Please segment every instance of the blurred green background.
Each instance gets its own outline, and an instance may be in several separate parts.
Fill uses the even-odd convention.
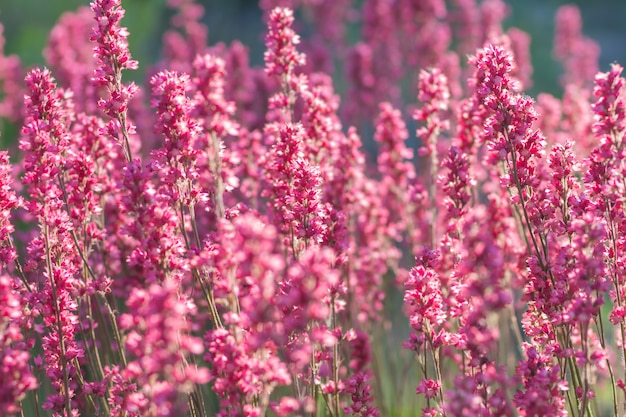
[[[626,63],[626,0],[580,0],[574,1],[552,0],[508,0],[511,12],[505,23],[506,27],[515,26],[529,32],[532,37],[532,57],[534,69],[534,86],[530,93],[534,95],[538,92],[543,91],[559,94],[558,76],[560,68],[552,58],[552,45],[555,11],[561,5],[571,3],[579,5],[583,16],[585,34],[601,45],[601,69],[605,71],[612,62]],[[18,54],[28,66],[43,64],[42,50],[46,42],[48,33],[62,12],[89,4],[89,0],[0,0],[0,20],[5,26],[6,52]],[[205,21],[209,27],[210,44],[222,41],[227,42],[238,39],[250,46],[252,62],[260,65],[263,55],[262,36],[264,29],[260,11],[255,0],[202,0],[206,10]],[[130,45],[133,56],[139,60],[141,68],[147,68],[146,64],[156,61],[160,48],[160,34],[167,27],[172,11],[167,8],[164,0],[122,0],[127,13],[123,22],[130,30]],[[134,74],[127,73],[125,77],[142,79],[142,72]]]

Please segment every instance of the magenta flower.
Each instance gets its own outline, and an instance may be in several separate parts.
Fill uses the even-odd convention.
[[[18,403],[24,399],[28,391],[36,389],[39,384],[33,375],[29,363],[29,345],[24,339],[19,325],[22,307],[19,292],[15,290],[16,284],[13,279],[7,275],[0,275],[0,409],[0,413],[10,415],[20,410]]]
[[[524,386],[524,391],[518,391],[515,396],[514,401],[521,415],[529,417],[549,415],[556,416],[567,416],[565,400],[561,393],[568,389],[567,383],[562,380],[559,375],[560,371],[558,364],[554,362],[553,355],[541,352],[529,345],[525,345],[524,349],[528,360],[521,361],[517,368],[517,374]]]
[[[196,384],[206,384],[210,378],[208,370],[189,363],[187,359],[189,355],[199,355],[204,351],[201,340],[190,335],[190,319],[194,316],[195,308],[192,301],[180,296],[178,284],[171,280],[167,280],[159,284],[151,284],[147,290],[136,289],[131,292],[127,302],[128,312],[120,316],[120,329],[127,330],[125,347],[131,359],[127,367],[121,371],[123,378],[137,383],[137,391],[146,400],[139,411],[141,416],[178,416],[186,410],[186,401],[181,399],[181,394],[190,394]]]
[[[95,56],[99,66],[94,75],[94,81],[96,85],[112,87],[116,86],[120,82],[116,79],[119,75],[121,70],[128,69],[137,69],[138,63],[132,60],[129,52],[127,38],[129,34],[127,29],[120,26],[120,22],[125,13],[119,0],[96,0],[91,3],[91,8],[95,15],[96,26],[93,29],[90,40],[95,41],[97,45],[94,49]]]
[[[75,338],[78,327],[76,294],[83,283],[77,280],[75,275],[80,268],[80,259],[71,235],[72,225],[64,204],[61,182],[62,168],[62,157],[69,147],[69,135],[67,125],[73,118],[70,96],[57,89],[55,83],[48,70],[34,69],[27,76],[26,81],[29,92],[25,99],[26,119],[22,132],[21,149],[25,151],[25,182],[28,186],[29,199],[27,203],[28,211],[39,220],[40,233],[29,245],[32,268],[38,268],[42,277],[32,284],[41,288],[36,295],[41,309],[45,330],[42,339],[46,375],[50,380],[56,393],[49,396],[44,407],[58,413],[71,414],[76,406],[74,399],[80,392],[78,381],[79,370],[76,365],[85,353]]]
[[[132,60],[128,48],[128,30],[120,26],[120,22],[125,12],[121,5],[121,0],[96,0],[91,3],[91,8],[96,22],[89,39],[97,44],[94,48],[94,55],[96,59],[96,67],[92,80],[95,86],[105,88],[105,98],[101,98],[98,102],[98,106],[108,116],[112,119],[106,129],[108,134],[119,141],[124,151],[127,160],[132,160],[131,136],[135,129],[134,125],[127,120],[127,113],[130,100],[138,92],[138,87],[133,83],[126,85],[121,82],[122,70],[129,69],[137,69],[138,65],[137,61]]]
[[[21,119],[21,114],[23,94],[23,88],[22,84],[23,76],[21,62],[18,56],[14,55],[5,56],[5,48],[4,25],[0,24],[0,75],[2,98],[0,101],[0,116],[9,120],[15,122]]]
[[[68,12],[62,15],[57,24],[52,30],[44,54],[47,64],[51,69],[60,85],[73,91],[75,104],[78,111],[84,111],[92,114],[97,111],[97,88],[91,81],[95,68],[94,50],[93,45],[90,41],[92,12],[88,7],[81,7],[75,12]]]
[[[377,417],[380,415],[378,410],[372,403],[371,387],[368,383],[368,376],[363,373],[357,373],[346,381],[346,385],[343,391],[351,397],[351,404],[344,408],[344,412],[348,415],[354,415],[360,417]]]
[[[598,62],[600,53],[600,49],[597,43],[582,34],[582,20],[579,8],[574,5],[564,5],[559,8],[555,17],[554,56],[561,62],[564,68],[564,74],[561,78],[563,85],[589,86],[593,78],[598,71],[599,67]]]
[[[269,31],[266,37],[266,44],[268,48],[265,54],[265,60],[266,64],[265,69],[268,75],[282,78],[291,76],[295,68],[304,64],[305,60],[305,56],[297,51],[296,47],[300,42],[300,38],[291,27],[294,21],[293,11],[286,8],[274,8],[269,15]]]
[[[382,175],[382,187],[385,192],[385,198],[388,203],[395,229],[399,231],[405,230],[407,220],[411,215],[411,208],[407,200],[407,191],[416,176],[415,170],[411,161],[413,157],[413,151],[406,146],[405,142],[408,137],[408,131],[399,111],[393,108],[389,102],[380,104],[380,112],[376,120],[376,129],[374,137],[380,147],[377,159],[378,169]],[[401,236],[393,236],[400,241]]]
[[[318,168],[308,162],[303,151],[304,130],[300,124],[294,125],[287,124],[282,127],[271,150],[271,154],[266,171],[267,179],[271,186],[267,194],[272,196],[272,206],[274,223],[285,233],[285,244],[296,257],[308,244],[321,242],[326,227],[324,219],[327,215],[327,210],[321,201],[321,176]]]

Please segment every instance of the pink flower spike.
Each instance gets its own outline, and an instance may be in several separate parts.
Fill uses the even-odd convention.
[[[266,45],[268,49],[265,53],[265,69],[267,74],[271,76],[283,77],[291,75],[296,67],[304,65],[305,61],[305,56],[297,51],[296,47],[300,42],[300,38],[291,27],[294,21],[293,11],[286,8],[275,8],[269,14],[269,31],[266,37]]]
[[[121,143],[127,160],[132,161],[130,138],[135,129],[134,125],[127,120],[127,112],[130,101],[139,89],[133,82],[128,85],[121,83],[123,69],[138,69],[138,62],[131,59],[127,39],[129,33],[127,29],[119,25],[125,11],[121,6],[121,0],[96,0],[91,3],[91,7],[96,23],[92,31],[90,40],[96,43],[94,50],[94,55],[96,59],[96,67],[92,81],[94,85],[106,88],[106,98],[100,99],[98,105],[103,112],[112,119],[107,128],[107,132]]]
[[[94,49],[94,55],[99,66],[95,73],[94,82],[98,85],[110,86],[117,83],[116,77],[120,74],[121,70],[128,69],[134,70],[138,68],[138,62],[131,59],[127,39],[129,33],[126,28],[120,26],[120,22],[125,13],[121,5],[121,0],[96,0],[91,3],[91,8],[93,12],[96,23],[91,34],[90,40],[96,42]]]

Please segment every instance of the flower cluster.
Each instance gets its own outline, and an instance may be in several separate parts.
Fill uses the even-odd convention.
[[[133,159],[129,136],[134,132],[134,125],[127,120],[127,115],[129,103],[138,90],[135,84],[124,85],[121,81],[121,75],[123,70],[129,69],[133,70],[138,68],[138,63],[132,59],[128,47],[127,38],[129,34],[127,29],[120,26],[120,22],[125,13],[120,0],[96,0],[90,4],[96,23],[91,32],[90,40],[97,43],[93,50],[96,58],[96,64],[92,81],[95,86],[106,88],[105,98],[98,100],[98,106],[112,120],[107,127],[108,134],[122,142],[127,160]]]
[[[564,66],[562,99],[542,93],[535,100],[521,92],[533,85],[528,33],[501,25],[509,10],[503,0],[362,0],[260,0],[266,24],[264,65],[256,66],[242,43],[210,45],[203,19],[204,8],[195,0],[168,0],[173,12],[160,61],[147,71],[147,86],[125,82],[125,71],[139,66],[131,57],[121,0],[94,0],[91,5],[63,15],[53,30],[44,53],[49,68],[34,68],[23,78],[18,57],[5,55],[0,25],[0,122],[18,123],[20,154],[0,150],[0,415],[139,417],[379,416],[417,414],[428,417],[618,415],[626,389],[626,188],[626,92],[620,64],[596,75],[598,47],[583,35],[580,12],[573,5],[560,8],[556,17],[555,56]]]

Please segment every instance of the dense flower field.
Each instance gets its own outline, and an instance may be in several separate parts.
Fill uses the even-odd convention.
[[[125,80],[125,73],[139,68],[129,52],[121,0],[94,0],[90,6],[63,15],[48,37],[45,68],[23,69],[17,56],[5,56],[0,32],[0,119],[20,127],[15,149],[0,152],[0,416],[202,417],[269,416],[617,416],[626,413],[626,231],[625,90],[622,69],[617,63],[599,73],[597,45],[581,33],[581,16],[576,6],[562,6],[555,17],[554,57],[563,65],[562,97],[524,95],[532,83],[528,35],[519,29],[501,29],[508,10],[503,0],[260,0],[267,26],[264,68],[251,67],[247,48],[240,43],[209,45],[201,7],[192,0],[168,0],[174,13],[159,62],[147,70],[147,82],[141,86]],[[370,140],[378,146],[375,156],[364,150]]]

